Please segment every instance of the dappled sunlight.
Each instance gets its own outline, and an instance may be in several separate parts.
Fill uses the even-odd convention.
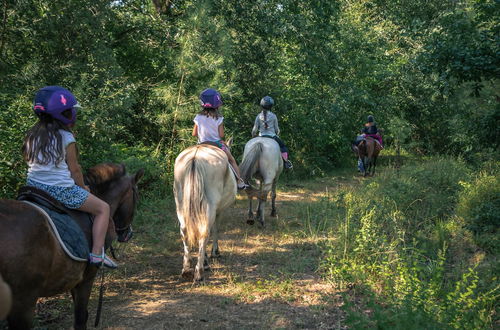
[[[138,212],[141,217],[134,229],[138,232],[130,244],[117,244],[117,255],[120,266],[115,272],[108,272],[104,308],[113,310],[101,320],[103,328],[109,326],[131,328],[208,328],[300,328],[308,327],[327,328],[336,323],[341,329],[345,315],[339,308],[343,303],[338,291],[333,285],[322,280],[318,272],[321,253],[317,243],[322,240],[315,236],[297,235],[297,231],[304,230],[303,210],[321,203],[334,188],[323,182],[317,190],[299,186],[289,191],[278,190],[277,206],[279,215],[275,218],[267,217],[265,229],[256,224],[251,226],[246,223],[248,199],[240,194],[235,202],[223,215],[218,224],[220,258],[209,258],[210,270],[205,272],[205,281],[196,285],[181,278],[182,258],[182,245],[173,202],[165,203],[166,209],[161,212],[156,204],[152,207],[146,205]],[[98,289],[94,287],[90,310],[94,313]],[[192,268],[196,261],[197,251],[193,251]],[[265,213],[270,212],[270,203],[267,204]],[[238,314],[237,320],[227,315]],[[211,253],[211,242],[206,251]]]

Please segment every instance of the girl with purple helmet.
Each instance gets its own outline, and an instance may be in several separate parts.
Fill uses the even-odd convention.
[[[79,105],[74,95],[67,89],[57,86],[48,86],[41,89],[36,93],[33,110],[38,117],[38,122],[27,132],[22,149],[23,155],[28,164],[27,185],[32,186],[45,191],[68,208],[77,209],[95,215],[92,230],[92,250],[89,256],[89,263],[98,266],[104,265],[109,268],[116,268],[117,264],[104,254],[104,242],[110,215],[110,208],[108,204],[90,193],[89,187],[84,184],[83,176],[78,161],[78,155],[75,138],[71,130],[75,123]]]
[[[224,117],[220,115],[218,110],[222,104],[221,96],[219,92],[214,89],[209,89],[204,90],[200,95],[200,99],[202,110],[194,117],[194,125],[192,135],[198,137],[198,143],[204,143],[208,142],[216,145],[226,153],[230,164],[233,169],[238,181],[238,189],[244,189],[249,187],[241,178],[239,168],[226,143],[223,139],[224,137],[224,128],[223,121]]]

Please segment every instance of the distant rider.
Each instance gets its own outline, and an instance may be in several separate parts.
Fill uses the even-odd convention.
[[[260,102],[260,106],[262,110],[257,116],[255,120],[254,126],[252,130],[252,137],[254,137],[258,134],[259,136],[272,138],[279,144],[281,153],[284,163],[284,167],[288,169],[292,169],[293,167],[292,163],[288,160],[288,150],[286,146],[282,140],[277,136],[280,132],[277,116],[269,110],[274,106],[274,100],[269,96],[264,96]]]

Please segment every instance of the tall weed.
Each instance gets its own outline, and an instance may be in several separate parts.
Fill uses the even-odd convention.
[[[344,218],[339,220],[336,228],[331,232],[341,237],[329,240],[325,248],[325,256],[322,267],[327,277],[338,285],[347,288],[358,287],[371,298],[365,303],[371,312],[367,314],[353,308],[348,308],[353,326],[402,328],[477,328],[492,327],[494,306],[498,293],[495,274],[484,270],[492,269],[476,267],[482,261],[474,257],[474,244],[468,239],[469,231],[456,215],[457,205],[473,205],[473,195],[464,184],[470,180],[469,170],[462,161],[446,158],[433,158],[422,163],[405,166],[399,172],[387,171],[358,189],[351,190],[339,201],[344,209]],[[490,179],[482,178],[489,183],[481,185],[472,183],[483,201],[486,192],[495,191]],[[465,203],[464,195],[471,197]]]
[[[490,251],[498,252],[500,248],[500,244],[498,236],[500,225],[500,175],[491,175],[483,172],[473,181],[463,183],[464,189],[460,194],[458,203],[457,214],[463,218],[467,226],[475,235],[476,242],[482,247]]]

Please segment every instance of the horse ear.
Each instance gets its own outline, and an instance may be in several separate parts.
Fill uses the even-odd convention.
[[[227,146],[230,147],[231,147],[231,146],[233,142],[233,137],[230,137],[226,143]]]
[[[141,169],[137,171],[134,177],[134,180],[136,184],[142,177],[143,177],[144,173],[145,172],[143,168],[141,168]]]

